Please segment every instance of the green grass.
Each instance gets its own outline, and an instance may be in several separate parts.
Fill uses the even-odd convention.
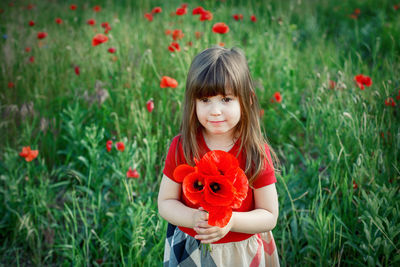
[[[162,261],[166,222],[158,216],[156,200],[167,148],[172,137],[178,134],[186,74],[192,58],[203,49],[224,41],[226,47],[238,46],[244,50],[254,79],[260,103],[265,112],[262,118],[264,132],[282,163],[277,185],[280,205],[280,216],[274,234],[282,266],[304,265],[309,266],[397,266],[400,262],[400,158],[399,78],[400,68],[400,10],[395,10],[393,1],[360,0],[356,1],[207,1],[189,2],[188,14],[181,17],[170,15],[183,3],[175,1],[76,1],[77,11],[68,10],[72,2],[54,1],[35,1],[33,10],[26,9],[28,2],[1,3],[0,24],[0,132],[2,141],[0,145],[0,264],[8,266],[44,265],[71,266],[92,265],[159,266]],[[167,48],[173,39],[163,33],[167,29],[182,29],[185,36],[179,41],[182,51],[171,54]],[[96,32],[104,32],[99,23],[108,21],[112,27],[107,43],[92,48],[91,40]],[[190,11],[200,5],[211,11],[214,17],[212,21],[200,22]],[[39,157],[28,163],[18,155],[24,145],[39,150]],[[374,84],[362,91],[354,83],[354,76],[361,73],[370,76]],[[163,75],[174,77],[180,83],[176,89],[161,89],[158,84]],[[211,32],[212,24],[224,21],[230,28],[230,33],[219,36]],[[125,151],[106,151],[106,140],[125,142]],[[157,5],[164,10],[150,23],[142,16]],[[128,167],[136,168],[141,176],[137,179],[126,179]],[[146,101],[154,98],[155,108],[152,114],[146,111]],[[282,103],[270,103],[275,91],[282,94]],[[38,31],[48,31],[48,36],[40,41],[35,37]],[[244,21],[235,21],[231,16],[236,13],[243,13]],[[384,105],[389,96],[398,104],[394,107]],[[349,17],[357,7],[361,12],[356,20]],[[105,89],[109,95],[104,102],[98,100]],[[92,17],[97,23],[93,28],[85,23]],[[103,8],[96,14],[91,8],[97,4]],[[108,47],[115,47],[118,51],[112,55],[107,52]],[[53,21],[57,16],[64,20],[60,26]],[[204,33],[200,39],[195,39],[195,30]],[[336,81],[336,88],[330,89],[329,80]],[[75,75],[74,66],[80,66],[80,75]],[[257,16],[257,23],[249,21],[252,14]],[[35,27],[28,26],[29,20],[35,20]],[[32,64],[28,60],[32,55],[36,59]],[[29,47],[33,50],[27,54],[24,47]],[[7,86],[9,82],[16,84],[12,89]]]

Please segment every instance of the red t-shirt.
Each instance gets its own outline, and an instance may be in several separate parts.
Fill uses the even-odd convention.
[[[187,164],[184,155],[181,140],[180,142],[181,134],[173,138],[167,155],[163,172],[167,177],[176,182],[177,182],[172,175],[176,167],[181,164]],[[266,167],[259,175],[253,185],[253,187],[257,189],[271,184],[276,183],[276,179],[273,167],[272,167],[266,162]],[[229,232],[226,236],[215,243],[222,243],[242,241],[252,236],[253,234],[242,233],[238,232]],[[241,207],[237,209],[233,209],[233,211],[239,211],[243,212],[253,210],[254,208],[254,200],[253,191],[249,186],[247,196],[243,201]],[[201,131],[197,139],[201,153],[200,158],[206,153],[210,151],[206,144]],[[237,157],[240,166],[244,171],[246,161],[245,156],[242,150]],[[238,140],[228,152],[236,157],[237,154],[240,147],[240,140]],[[181,191],[181,199],[182,203],[191,208],[196,208],[200,207],[189,202]],[[194,237],[196,233],[192,228],[178,227],[184,232]],[[269,162],[272,162],[268,145],[264,145]],[[178,150],[176,149],[179,144]]]

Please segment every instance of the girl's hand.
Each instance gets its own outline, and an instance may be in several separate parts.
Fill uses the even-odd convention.
[[[199,220],[195,225],[194,229],[197,233],[198,234],[194,237],[197,239],[201,241],[201,243],[211,243],[216,242],[221,239],[229,232],[232,227],[232,218],[226,226],[222,228],[215,226],[210,226],[208,223],[208,213],[206,213],[207,215],[206,220]],[[204,208],[203,210],[201,207],[198,209],[204,212]]]

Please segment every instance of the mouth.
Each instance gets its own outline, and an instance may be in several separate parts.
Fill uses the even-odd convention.
[[[217,124],[225,122],[226,121],[208,121],[213,124]]]

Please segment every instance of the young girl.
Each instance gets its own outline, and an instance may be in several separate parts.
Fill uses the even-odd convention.
[[[259,116],[260,110],[245,57],[240,50],[234,48],[229,50],[221,47],[214,47],[205,50],[195,57],[190,67],[187,79],[181,133],[173,138],[167,155],[158,197],[158,206],[160,215],[169,222],[164,255],[164,266],[280,266],[275,244],[271,231],[275,227],[278,216],[278,200],[275,185],[276,181],[271,153],[276,163],[276,157],[261,134]],[[235,210],[228,224],[223,228],[208,225],[208,213],[201,207],[195,206],[182,197],[182,185],[173,178],[174,169],[181,164],[195,165],[194,158],[199,159],[210,150],[222,150],[232,154],[237,158],[240,166],[245,172],[249,182],[248,193],[240,208]],[[210,250],[200,244],[211,244]]]

